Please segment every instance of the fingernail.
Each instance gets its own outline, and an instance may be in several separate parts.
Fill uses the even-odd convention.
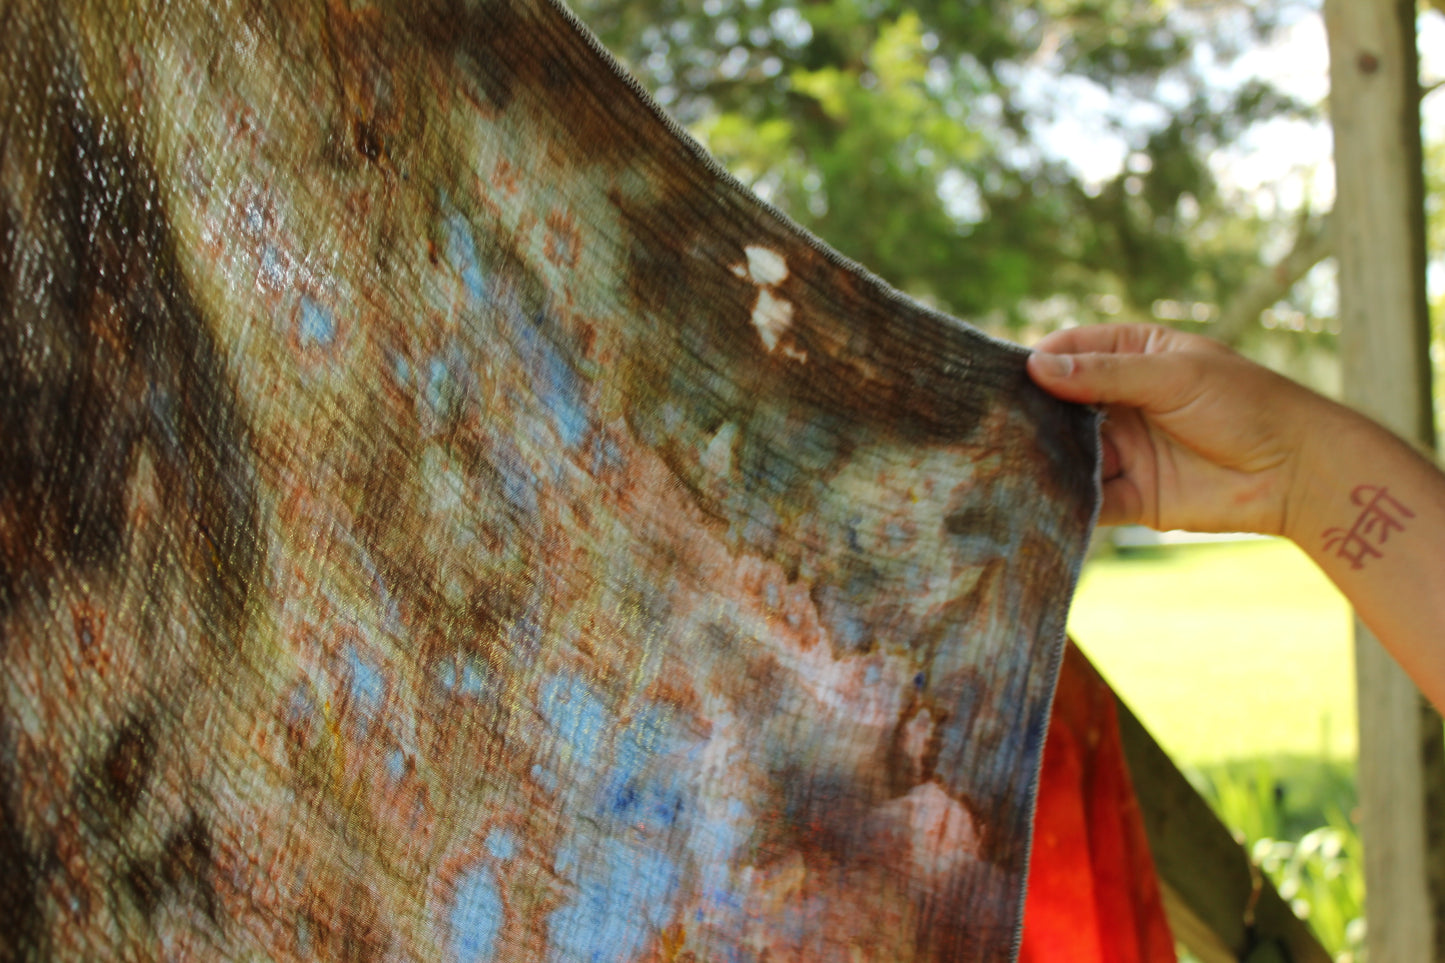
[[[1066,378],[1074,371],[1074,359],[1070,356],[1034,351],[1031,357],[1036,371],[1044,375],[1055,378]]]

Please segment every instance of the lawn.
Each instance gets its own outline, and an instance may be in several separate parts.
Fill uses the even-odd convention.
[[[1349,608],[1342,597],[1298,548],[1279,539],[1167,547],[1096,559],[1086,567],[1069,621],[1070,633],[1162,745],[1181,765],[1204,766],[1228,760],[1281,756],[1354,758],[1356,738]]]
[[[1068,625],[1072,635],[1162,745],[1187,772],[1227,824],[1247,838],[1250,852],[1338,961],[1358,959],[1364,936],[1362,862],[1359,838],[1352,819],[1356,806],[1353,765],[1356,744],[1350,614],[1346,602],[1303,554],[1286,541],[1262,540],[1219,544],[1178,546],[1098,558],[1087,565]]]

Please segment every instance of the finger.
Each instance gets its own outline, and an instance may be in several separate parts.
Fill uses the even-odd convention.
[[[1109,482],[1123,474],[1122,460],[1117,447],[1111,438],[1106,434],[1101,434],[1102,459],[1101,470],[1101,478],[1102,482]]]
[[[1143,523],[1143,500],[1135,482],[1127,476],[1120,476],[1115,479],[1104,483],[1101,487],[1101,500],[1098,521],[1098,525],[1122,525]]]
[[[1039,341],[1035,348],[1046,353],[1072,354],[1087,353],[1130,354],[1147,354],[1173,352],[1215,352],[1230,353],[1231,349],[1219,342],[1207,337],[1156,324],[1136,323],[1132,324],[1101,324],[1072,328],[1054,332]]]
[[[1126,466],[1126,462],[1138,458],[1126,458],[1126,453],[1137,448],[1137,436],[1131,443],[1131,435],[1137,435],[1142,426],[1138,424],[1138,412],[1131,410],[1108,409],[1106,420],[1101,427],[1100,524],[1123,524],[1136,523],[1144,512],[1145,507],[1138,479]]]
[[[1169,335],[1171,330],[1159,325],[1142,324],[1099,324],[1070,328],[1052,332],[1037,343],[1034,350],[1056,354],[1103,353],[1139,353],[1148,350],[1150,345]]]
[[[1175,410],[1198,392],[1199,361],[1186,353],[1142,354],[1108,354],[1102,353],[1058,354],[1036,351],[1027,359],[1027,370],[1037,385],[1063,400],[1092,404],[1115,404],[1160,413]]]

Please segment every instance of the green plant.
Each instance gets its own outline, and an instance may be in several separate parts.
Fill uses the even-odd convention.
[[[1353,766],[1348,761],[1282,757],[1233,761],[1195,770],[1190,777],[1224,822],[1242,839],[1252,858],[1268,876],[1299,917],[1308,923],[1337,963],[1360,963],[1364,958],[1364,902],[1363,857],[1359,833],[1351,818],[1356,800]]]

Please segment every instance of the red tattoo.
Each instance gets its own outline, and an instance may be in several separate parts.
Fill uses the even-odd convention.
[[[1322,533],[1326,550],[1351,563],[1354,569],[1362,568],[1367,557],[1381,557],[1380,547],[1386,543],[1390,531],[1404,531],[1404,519],[1415,518],[1414,513],[1388,493],[1385,486],[1358,485],[1351,493],[1351,503],[1363,508],[1349,529],[1333,527]]]

